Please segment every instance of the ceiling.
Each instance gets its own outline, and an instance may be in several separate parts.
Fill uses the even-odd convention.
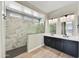
[[[38,11],[40,10],[42,12],[46,13],[46,14],[52,11],[54,11],[65,6],[79,2],[77,1],[17,1],[20,3],[24,5],[29,7]]]
[[[28,1],[28,2],[41,10],[46,13],[48,13],[57,9],[65,6],[71,4],[77,3],[77,1]]]

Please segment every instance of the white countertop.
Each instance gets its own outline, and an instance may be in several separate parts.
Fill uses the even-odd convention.
[[[65,37],[62,35],[55,35],[57,34],[53,35],[49,34],[44,34],[44,36],[48,36],[53,37],[60,38],[68,40],[77,41],[79,42],[79,37],[77,36],[73,36]]]

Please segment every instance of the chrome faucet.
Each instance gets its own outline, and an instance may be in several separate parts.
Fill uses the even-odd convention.
[[[68,37],[66,38],[70,37],[66,34],[64,34],[63,37]]]

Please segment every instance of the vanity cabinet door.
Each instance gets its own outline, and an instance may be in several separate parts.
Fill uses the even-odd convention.
[[[56,48],[55,44],[56,46],[56,39],[52,37],[51,43],[52,41],[51,46],[52,48]]]
[[[51,47],[52,41],[51,42],[51,37],[44,36],[44,44]]]
[[[44,44],[53,48],[55,48],[55,45],[56,39],[52,37],[44,36]]]
[[[63,44],[64,42],[63,46],[64,52],[75,57],[78,57],[78,43],[74,41],[64,40]]]
[[[79,41],[78,43],[78,59],[79,57]]]
[[[55,45],[57,50],[63,51],[63,40],[62,39],[58,39],[57,37],[56,41],[56,45]]]

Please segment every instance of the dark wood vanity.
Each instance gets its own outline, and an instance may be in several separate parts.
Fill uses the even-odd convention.
[[[50,46],[48,47],[54,48],[58,50],[68,54],[74,57],[78,58],[79,56],[78,52],[79,54],[79,42],[78,41],[74,41],[60,38],[52,37],[48,36],[44,36],[44,43],[46,46]]]

